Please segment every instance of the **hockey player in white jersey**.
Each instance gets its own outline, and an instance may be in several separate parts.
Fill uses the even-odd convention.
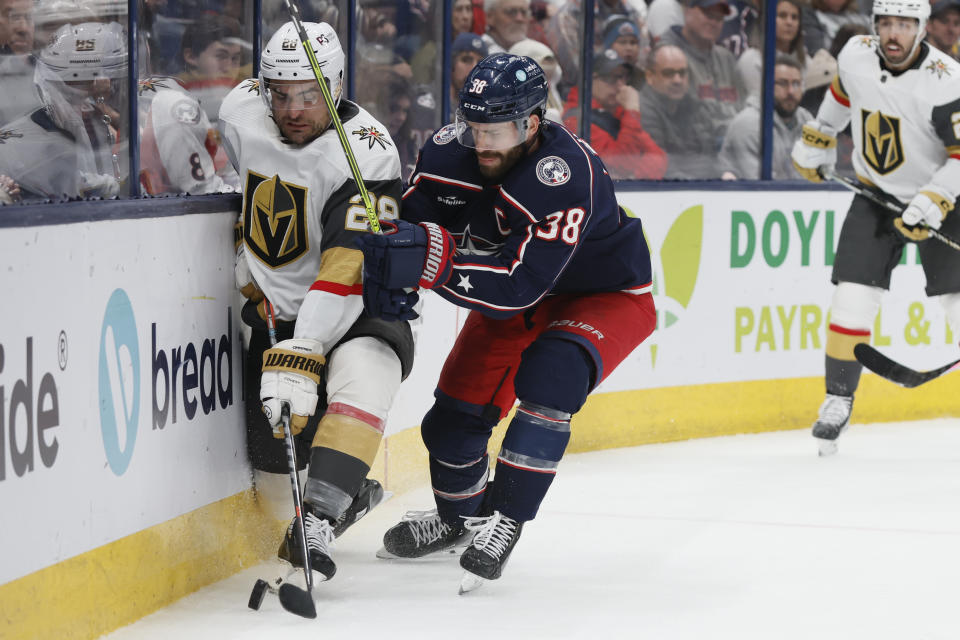
[[[853,37],[838,55],[838,71],[814,120],[807,124],[791,155],[797,170],[810,180],[817,181],[836,163],[836,134],[850,124],[855,145],[852,160],[858,179],[865,187],[878,190],[906,208],[895,220],[884,208],[857,194],[842,227],[832,277],[835,286],[826,349],[826,397],[812,430],[823,456],[836,452],[836,439],[847,427],[862,368],[853,355],[855,344],[869,342],[874,319],[906,241],[917,242],[926,278],[926,295],[939,296],[955,334],[960,334],[960,253],[941,243],[928,241],[928,227],[956,235],[960,228],[960,214],[953,211],[960,191],[960,64],[922,41],[930,9],[928,0],[875,0],[873,6],[874,35]]]
[[[260,78],[243,81],[224,99],[219,116],[224,145],[242,180],[243,204],[236,268],[238,287],[250,299],[243,309],[244,322],[253,328],[245,365],[248,448],[259,493],[290,515],[289,479],[280,423],[282,404],[289,404],[299,466],[309,463],[303,498],[306,534],[312,568],[329,580],[336,570],[330,551],[331,540],[383,498],[383,491],[378,482],[365,478],[377,452],[391,403],[413,360],[413,341],[409,323],[375,320],[362,312],[362,253],[354,246],[354,238],[367,232],[364,206],[308,59],[293,24],[288,22],[273,35],[262,52]],[[326,23],[304,23],[368,191],[382,219],[397,217],[401,190],[399,157],[385,127],[363,109],[341,97],[345,59],[336,34]],[[292,522],[278,554],[295,564],[302,564]],[[279,342],[270,348],[265,315],[274,308]]]
[[[118,196],[128,173],[124,115],[127,109],[127,62],[126,37],[119,23],[90,23],[63,26],[57,30],[51,42],[39,55],[35,71],[35,85],[43,107],[0,127],[0,141],[3,151],[0,155],[0,172],[17,181],[23,201],[50,199]]]
[[[152,195],[175,193],[199,194],[233,192],[239,190],[239,181],[221,147],[219,131],[213,127],[198,101],[175,78],[155,77],[139,81],[138,98],[141,130],[140,147],[140,180],[144,192]]]

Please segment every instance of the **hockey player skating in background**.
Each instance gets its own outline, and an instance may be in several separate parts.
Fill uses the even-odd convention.
[[[237,284],[249,299],[241,316],[252,329],[245,367],[248,450],[259,495],[280,511],[290,515],[290,484],[281,427],[281,404],[289,404],[299,466],[309,463],[303,498],[305,526],[311,566],[329,580],[336,570],[329,548],[334,537],[381,500],[384,492],[377,481],[365,479],[378,449],[389,407],[413,360],[413,341],[408,322],[392,323],[364,315],[361,294],[362,257],[353,240],[367,231],[364,206],[294,24],[288,22],[273,35],[262,52],[260,78],[243,81],[225,98],[219,115],[223,141],[243,184],[242,235],[236,257]],[[397,217],[401,190],[399,158],[385,127],[357,105],[341,98],[345,58],[334,30],[326,23],[304,23],[312,47],[326,77],[366,185],[382,218]],[[292,522],[281,546],[280,557],[302,566]],[[265,317],[272,304],[277,320],[278,344],[270,347]]]
[[[527,521],[533,520],[555,475],[569,439],[571,417],[582,407],[588,395],[655,327],[650,260],[640,220],[627,217],[616,201],[613,184],[598,155],[561,125],[542,119],[548,88],[542,69],[530,58],[501,53],[487,57],[470,72],[460,93],[456,122],[441,129],[425,144],[403,200],[402,219],[391,234],[363,236],[365,306],[372,315],[407,318],[417,294],[404,292],[404,287],[427,287],[452,303],[471,310],[442,371],[435,394],[436,401],[421,423],[421,434],[427,449],[437,511],[412,512],[384,535],[384,550],[395,557],[417,557],[470,541],[459,562],[466,571],[461,588],[468,591],[482,580],[498,578]],[[493,428],[520,399],[497,459],[494,481],[488,485],[487,443]]]
[[[836,163],[836,134],[851,123],[854,143],[853,164],[859,180],[867,187],[878,189],[906,206],[900,218],[893,219],[884,208],[859,195],[854,198],[841,232],[831,279],[835,283],[826,350],[826,396],[812,431],[819,441],[821,456],[836,452],[836,440],[847,427],[862,367],[854,358],[854,345],[869,340],[882,295],[907,241],[917,242],[926,278],[926,295],[939,296],[955,334],[960,333],[960,253],[941,243],[926,241],[928,227],[955,234],[960,230],[960,216],[952,212],[960,190],[960,64],[922,41],[930,6],[926,0],[875,0],[873,7],[874,36],[859,36],[850,40],[838,56],[838,72],[814,120],[807,124],[791,155],[797,168],[808,179],[816,181]]]
[[[128,172],[126,159],[127,63],[126,36],[120,23],[89,23],[60,26],[49,45],[40,52],[34,75],[35,86],[43,106],[7,124],[0,125],[0,139],[3,143],[3,152],[0,156],[0,172],[16,182],[21,200],[99,197],[110,198],[119,194]]]

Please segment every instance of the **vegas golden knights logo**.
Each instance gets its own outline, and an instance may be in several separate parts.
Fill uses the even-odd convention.
[[[890,116],[883,114],[879,111],[873,112],[861,109],[862,131],[862,154],[864,159],[869,166],[881,174],[890,173],[902,165],[904,161],[903,149],[901,135],[900,118]]]
[[[305,207],[307,192],[306,188],[280,180],[278,174],[270,178],[248,171],[246,187],[244,191],[244,216],[243,227],[244,239],[248,247],[259,259],[272,268],[279,268],[300,258],[308,249]]]

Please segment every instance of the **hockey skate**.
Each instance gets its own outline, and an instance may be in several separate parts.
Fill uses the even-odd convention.
[[[512,519],[495,510],[493,516],[483,517],[467,518],[465,525],[468,531],[476,532],[472,541],[460,557],[460,565],[465,571],[461,580],[459,594],[463,594],[480,587],[485,580],[493,580],[500,577],[504,566],[522,532],[523,523]]]
[[[352,502],[345,512],[338,517],[333,526],[333,533],[335,538],[339,537],[350,527],[380,503],[391,496],[392,492],[385,492],[377,480],[366,478]]]
[[[320,573],[324,580],[330,580],[336,574],[336,567],[330,552],[330,546],[334,538],[334,527],[330,519],[315,514],[311,510],[309,505],[304,504],[305,515],[304,519],[307,547],[309,555],[311,569]],[[303,562],[300,542],[297,537],[299,529],[294,518],[288,528],[278,552],[278,557],[288,562],[295,567],[303,567]]]
[[[852,409],[853,397],[836,395],[828,393],[819,410],[818,418],[812,428],[812,436],[819,441],[819,456],[830,456],[837,452],[837,440],[841,434],[848,426]]]
[[[401,522],[389,529],[384,535],[383,541],[384,545],[377,553],[377,557],[384,559],[405,558],[418,558],[441,551],[449,551],[453,553],[465,542],[469,532],[462,526],[452,526],[443,522],[435,509],[427,511],[410,511],[405,514]]]

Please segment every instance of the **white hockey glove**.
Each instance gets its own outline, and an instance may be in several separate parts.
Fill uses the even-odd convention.
[[[238,246],[235,258],[235,278],[237,286],[244,297],[255,303],[261,302],[264,298],[264,294],[257,284],[249,268],[246,256],[245,246],[242,241]]]
[[[929,238],[929,229],[939,229],[945,216],[953,209],[954,201],[948,194],[943,193],[942,189],[931,183],[923,187],[910,201],[901,216],[894,220],[894,226],[900,233],[910,241],[919,242]]]
[[[812,182],[819,182],[823,180],[822,171],[832,172],[837,160],[837,141],[831,128],[813,120],[802,127],[801,135],[794,145],[791,156],[794,167],[801,176]]]
[[[283,438],[281,423],[281,404],[289,404],[291,416],[290,424],[292,433],[296,435],[306,426],[308,418],[314,414],[318,400],[318,389],[321,371],[326,359],[321,353],[321,342],[310,339],[288,339],[280,342],[264,352],[260,394],[263,411],[273,429],[274,437]]]

